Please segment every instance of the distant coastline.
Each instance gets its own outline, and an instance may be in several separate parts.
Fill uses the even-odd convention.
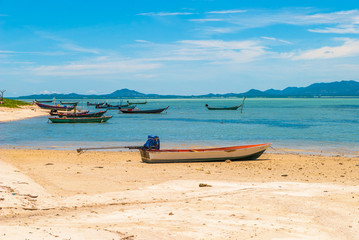
[[[141,93],[137,91],[128,89],[123,89],[112,92],[114,93],[99,95],[86,95],[74,93],[66,94],[38,94],[15,97],[12,98],[21,99],[90,99],[132,99],[136,98],[149,99],[176,99],[183,98],[187,99],[194,98],[241,98],[245,96],[252,98],[260,97],[269,98],[287,98],[291,97],[296,98],[319,98],[323,97],[327,98],[332,97],[339,97],[343,98],[352,97],[359,97],[359,82],[353,80],[345,81],[341,81],[326,83],[317,83],[304,87],[290,87],[280,90],[271,89],[264,91],[253,89],[243,93],[212,94],[214,93],[203,95],[170,95],[148,94]]]

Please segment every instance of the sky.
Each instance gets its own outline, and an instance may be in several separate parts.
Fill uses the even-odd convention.
[[[0,0],[0,90],[6,90],[4,96],[12,97],[44,93],[107,94],[119,89],[126,88],[145,93],[187,95],[214,93],[242,93],[251,89],[266,90],[272,88],[280,90],[290,86],[303,87],[319,82],[328,82],[359,79],[359,5],[357,1],[291,0],[255,0],[251,1],[233,0],[183,0],[179,1],[159,0],[146,1],[142,0],[38,0],[34,1],[22,0]]]

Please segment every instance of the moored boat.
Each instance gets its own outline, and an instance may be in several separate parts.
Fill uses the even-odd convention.
[[[126,102],[130,105],[136,105],[143,104],[147,104],[147,101],[139,102],[132,102],[128,101]]]
[[[44,103],[50,103],[54,101],[55,100],[36,100],[35,98],[34,102],[37,103],[35,102]]]
[[[102,111],[91,113],[89,111],[82,113],[83,112],[77,113],[57,113],[57,116],[62,117],[69,117],[76,118],[93,117],[100,117],[104,115],[107,111],[107,110],[103,111]]]
[[[124,109],[120,108],[120,110],[122,113],[137,114],[145,114],[160,113],[169,108],[169,106],[165,107],[167,108],[153,109],[148,110],[134,109]]]
[[[72,106],[67,106],[63,105],[63,106],[59,104],[57,105],[52,105],[44,104],[37,102],[35,102],[39,107],[43,109],[54,110],[60,110],[67,111],[75,109],[74,108],[73,104]]]
[[[113,116],[102,116],[100,117],[50,117],[49,120],[53,123],[103,123],[108,121]]]
[[[229,160],[233,161],[240,160],[252,160],[256,159],[261,156],[266,149],[272,144],[266,143],[264,144],[248,145],[227,147],[215,148],[193,149],[163,149],[165,150],[153,149],[139,148],[141,155],[142,161],[148,163],[164,163],[187,162],[205,162],[222,161]]]
[[[87,106],[93,106],[106,104],[104,102],[100,103],[93,103],[87,102]]]
[[[115,105],[110,104],[106,103],[101,105],[100,104],[95,106],[95,108],[105,109],[112,110],[116,110],[120,108],[121,108],[122,105],[119,104]],[[126,106],[128,106],[127,104]]]
[[[61,104],[66,105],[76,105],[80,102],[76,101],[78,102],[66,102],[60,101]]]
[[[241,106],[236,105],[238,106],[226,107],[211,107],[207,104],[205,105],[208,110],[236,110]]]
[[[75,112],[60,112],[56,110],[51,110],[49,114],[52,116],[55,116],[67,114],[75,114]],[[76,114],[82,114],[89,113],[89,111],[87,110],[76,110]]]

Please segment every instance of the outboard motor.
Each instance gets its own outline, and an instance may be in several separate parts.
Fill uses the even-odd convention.
[[[143,148],[147,150],[151,150],[154,149],[159,150],[160,148],[160,141],[158,136],[152,135],[148,135],[148,139],[144,145]]]

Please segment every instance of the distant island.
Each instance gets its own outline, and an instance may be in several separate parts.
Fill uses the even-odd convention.
[[[322,97],[326,96],[331,97],[348,96],[359,97],[359,82],[352,80],[346,81],[341,81],[326,83],[318,83],[312,84],[306,87],[288,87],[282,90],[271,89],[264,91],[253,89],[243,93],[212,94],[214,93],[203,95],[170,95],[148,94],[141,93],[134,90],[126,89],[117,90],[110,94],[98,95],[83,95],[74,93],[66,94],[40,94],[16,97],[16,99],[93,99],[119,99],[126,98],[130,99],[137,98],[153,99],[164,98],[220,98],[243,97],[243,96],[250,97],[266,97],[270,98],[287,97]]]

